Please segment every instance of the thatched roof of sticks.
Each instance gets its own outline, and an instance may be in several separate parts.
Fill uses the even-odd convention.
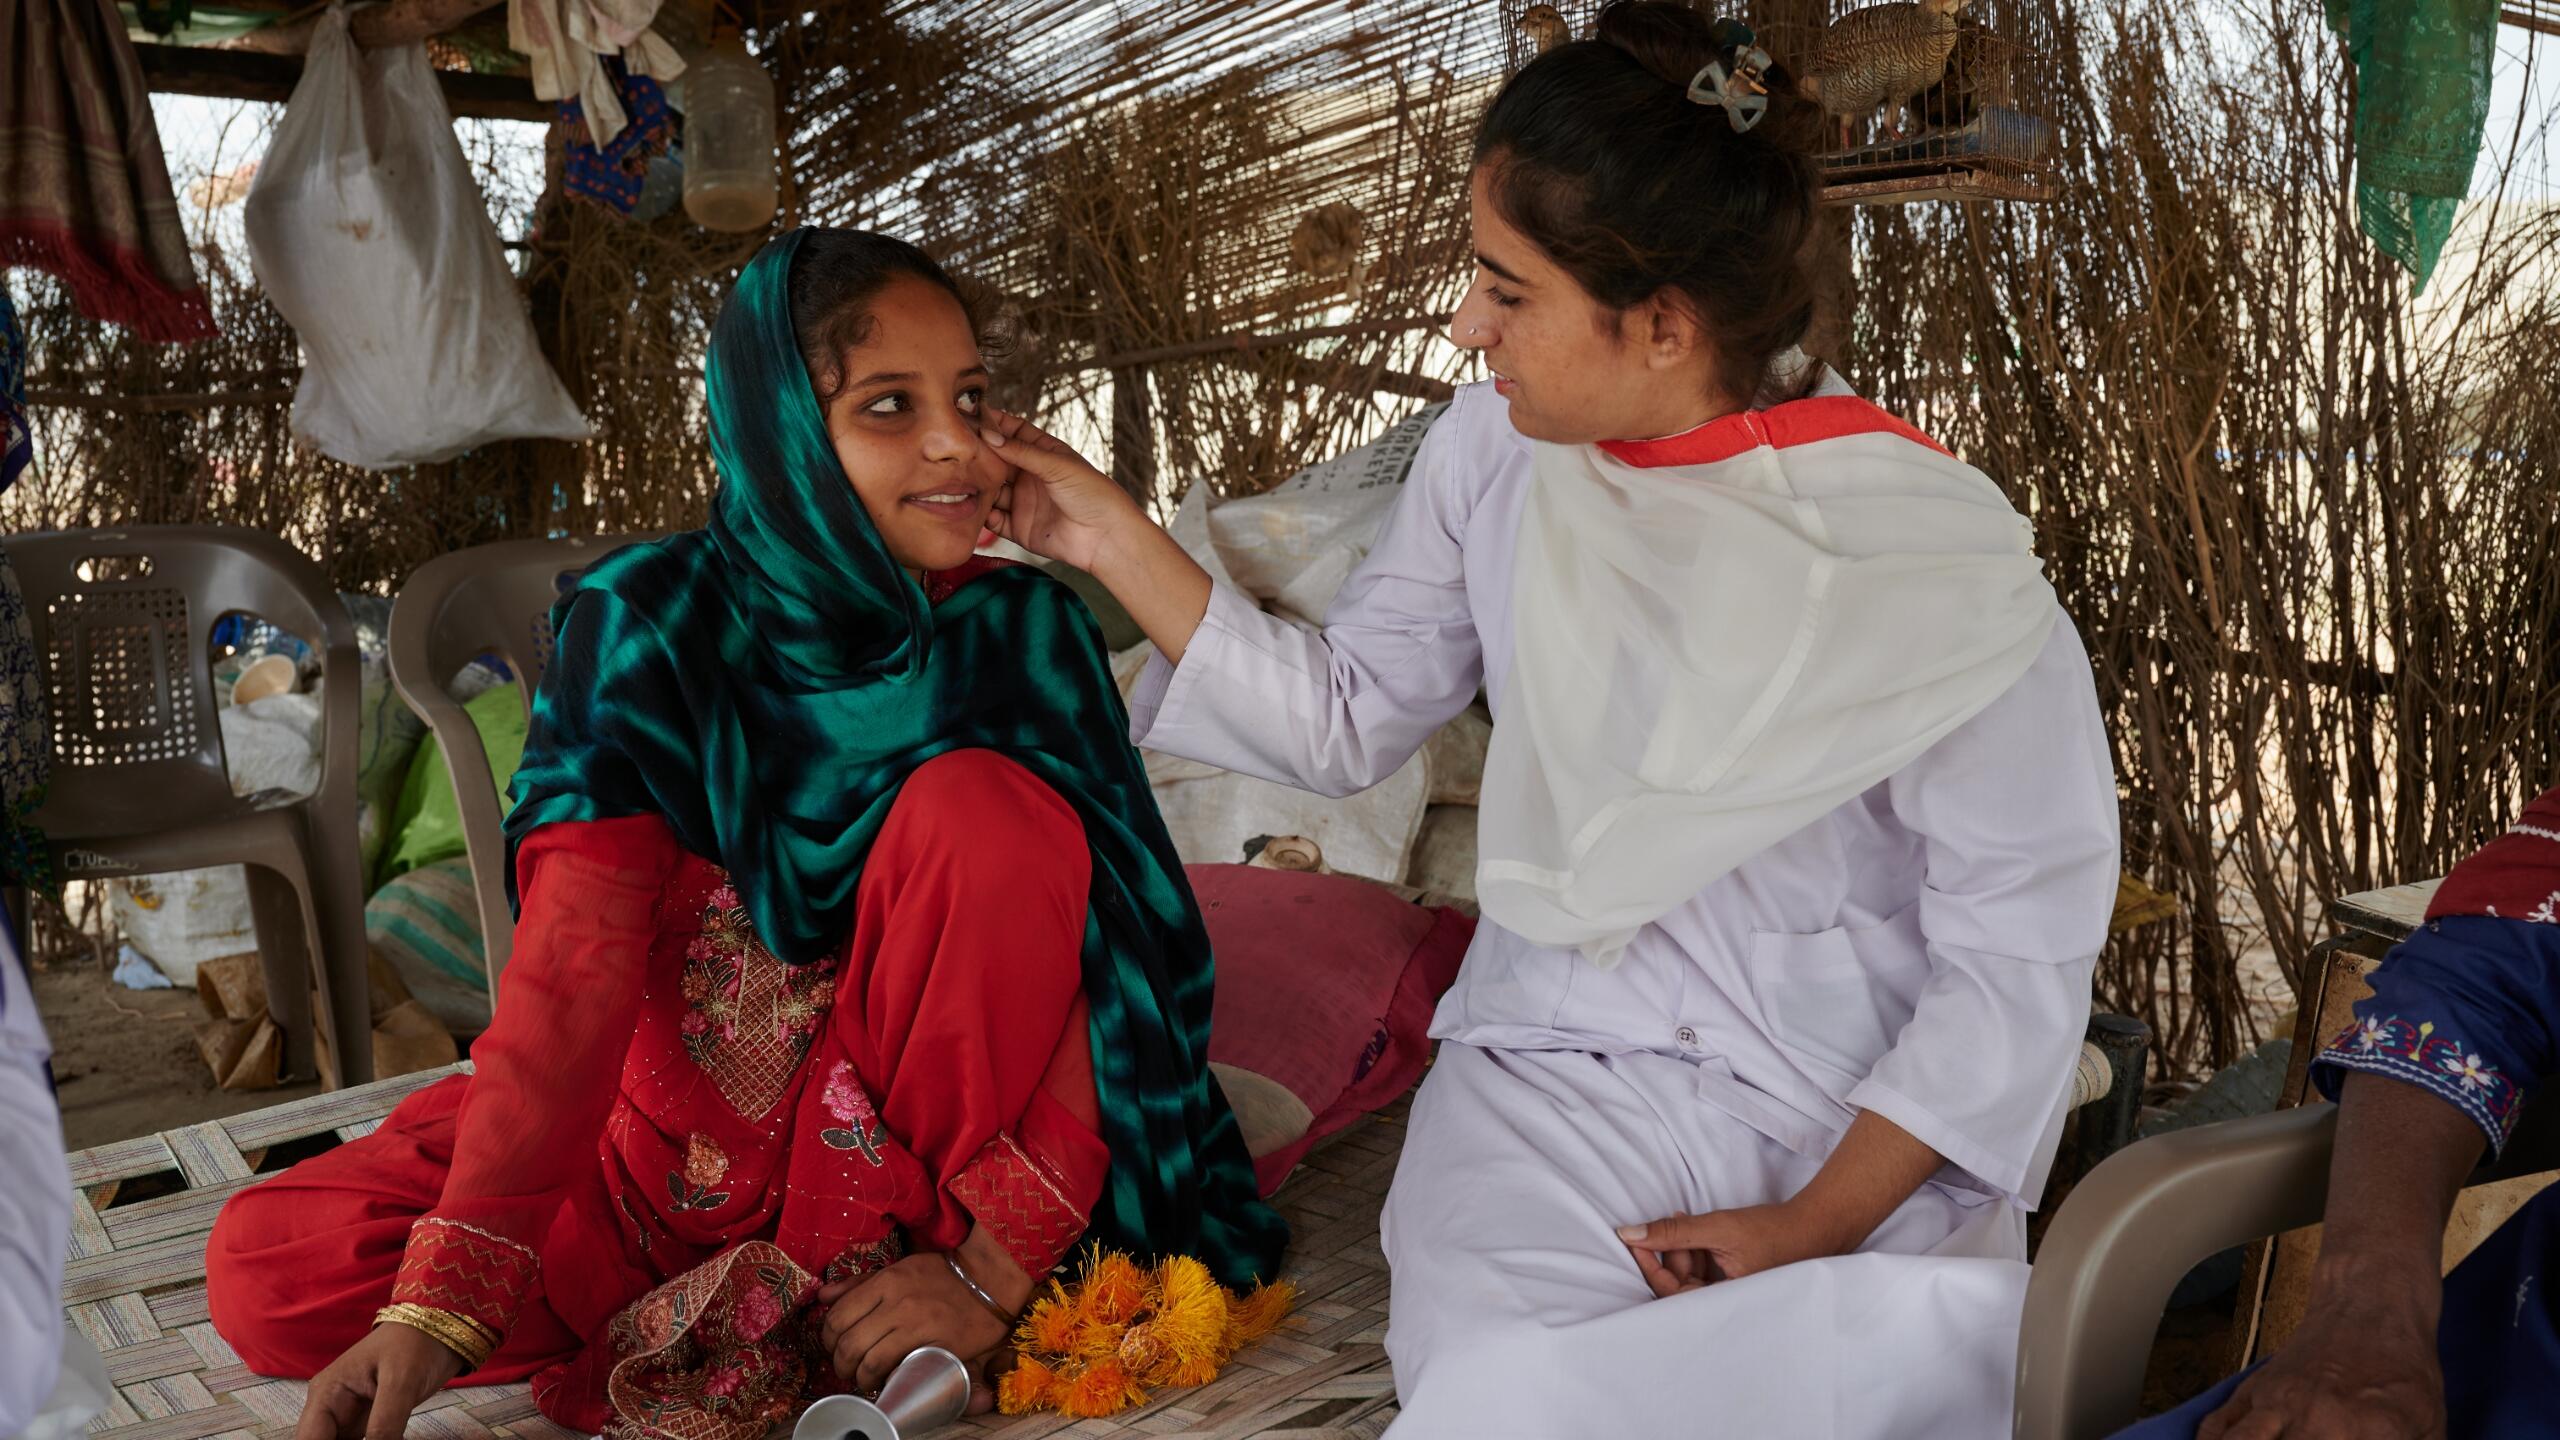
[[[1113,431],[1113,466],[1126,480],[1169,497],[1195,481],[1248,490],[1346,447],[1449,385],[1429,370],[1426,341],[1463,272],[1465,135],[1507,61],[1501,10],[1449,0],[1385,0],[1353,7],[1317,0],[1156,0],[1102,7],[1066,0],[1004,5],[933,3],[744,12],[749,43],[774,73],[789,138],[778,222],[872,226],[909,236],[1002,295],[1016,339],[1002,374],[1007,399],[1041,414],[1084,408]],[[298,370],[294,337],[257,295],[245,254],[211,243],[200,255],[223,331],[214,342],[164,350],[79,321],[60,294],[38,284],[28,313],[45,467],[25,500],[43,520],[232,519],[282,530],[327,555],[343,584],[382,587],[441,550],[502,534],[693,524],[713,485],[697,412],[702,341],[730,278],[763,238],[714,236],[676,216],[643,225],[559,198],[555,181],[524,240],[526,290],[544,347],[598,429],[592,445],[513,444],[391,476],[356,473],[292,446],[282,403]],[[153,60],[195,92],[274,93],[300,23],[286,21],[246,41],[263,49]],[[433,28],[441,57],[484,56],[493,13],[472,0],[399,0],[367,14],[377,39]],[[662,25],[681,48],[702,42],[705,16],[675,2]],[[499,73],[458,108],[511,114]],[[267,67],[254,85],[231,74],[244,63]]]

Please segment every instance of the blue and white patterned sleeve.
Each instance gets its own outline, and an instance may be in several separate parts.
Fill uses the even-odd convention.
[[[2311,1076],[2323,1095],[2335,1098],[2347,1072],[2375,1073],[2418,1086],[2445,1100],[2480,1126],[2494,1151],[2502,1149],[2514,1128],[2524,1094],[2554,1067],[2555,1035],[2560,1035],[2560,924],[2488,915],[2459,915],[2434,918],[2390,954],[2372,977],[2375,994],[2355,1006],[2356,1021],[2315,1058]]]

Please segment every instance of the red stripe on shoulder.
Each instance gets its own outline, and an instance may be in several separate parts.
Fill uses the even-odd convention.
[[[1834,439],[1871,434],[1891,434],[1951,457],[1951,453],[1924,433],[1861,397],[1822,396],[1725,416],[1683,434],[1654,441],[1603,442],[1599,448],[1622,463],[1642,468],[1713,464],[1728,460],[1761,446],[1783,449]]]

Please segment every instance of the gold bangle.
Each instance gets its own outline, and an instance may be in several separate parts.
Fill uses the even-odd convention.
[[[467,1370],[475,1370],[485,1365],[496,1347],[496,1337],[489,1328],[466,1316],[429,1307],[398,1303],[379,1313],[376,1320],[406,1325],[428,1335],[454,1352],[465,1361]]]
[[[391,1304],[378,1311],[375,1317],[376,1324],[399,1324],[420,1331],[460,1356],[466,1363],[466,1373],[483,1368],[498,1346],[498,1337],[492,1328],[467,1315],[404,1302]]]
[[[471,1343],[494,1350],[501,1340],[495,1328],[467,1313],[402,1302],[388,1307],[404,1315],[415,1316],[450,1327],[458,1326],[470,1336]]]
[[[485,1364],[495,1347],[495,1337],[486,1327],[466,1316],[423,1306],[402,1303],[388,1306],[376,1314],[377,1323],[396,1323],[420,1331],[459,1355],[470,1369],[476,1369]]]

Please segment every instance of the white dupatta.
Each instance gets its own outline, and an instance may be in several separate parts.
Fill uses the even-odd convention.
[[[1538,445],[1514,578],[1514,675],[1496,720],[1483,786],[1478,890],[1483,913],[1525,938],[1609,965],[1632,936],[1750,858],[1893,774],[2011,688],[2040,652],[2058,610],[2024,520],[1990,480],[1828,377],[1813,398],[1729,416],[1673,440],[1595,446]]]

